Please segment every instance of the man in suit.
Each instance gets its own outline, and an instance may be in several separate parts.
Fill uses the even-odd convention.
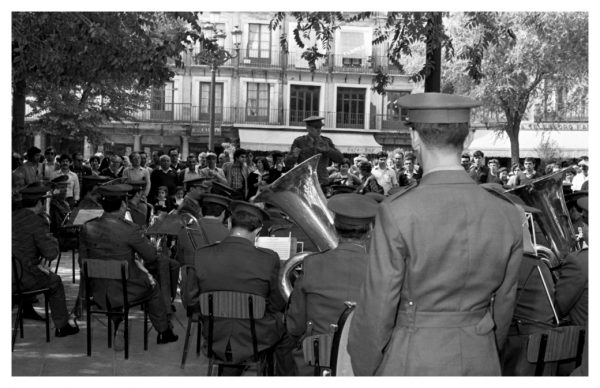
[[[392,195],[380,203],[370,244],[367,271],[350,329],[348,347],[355,375],[501,375],[498,350],[505,341],[515,302],[518,271],[523,249],[522,218],[517,208],[509,201],[489,193],[474,182],[460,164],[461,149],[469,131],[470,108],[481,105],[476,101],[466,97],[437,93],[423,93],[401,97],[398,103],[408,109],[413,147],[425,174],[418,184]]]
[[[317,171],[319,182],[322,186],[328,186],[329,182],[327,168],[332,162],[341,163],[343,160],[343,155],[335,146],[329,137],[320,136],[324,118],[317,116],[312,116],[302,120],[305,122],[308,134],[296,138],[292,143],[290,157],[294,162],[299,164],[313,156],[319,154],[321,155],[317,167]]]
[[[345,307],[344,301],[357,301],[369,258],[366,251],[370,230],[379,204],[369,196],[352,193],[335,195],[329,199],[327,206],[334,214],[334,226],[340,238],[339,245],[334,249],[308,256],[303,260],[303,274],[296,281],[290,299],[286,320],[286,326],[289,333],[297,342],[297,346],[293,353],[298,375],[313,375],[314,369],[303,361],[302,340],[306,336],[331,333],[330,324],[336,324]],[[311,329],[307,329],[307,323],[311,321]]]
[[[231,201],[230,208],[232,215],[228,222],[230,231],[229,235],[221,242],[198,249],[194,261],[198,285],[200,292],[227,290],[262,295],[266,300],[266,310],[264,318],[255,321],[259,352],[275,345],[276,375],[290,375],[293,370],[293,361],[291,357],[291,341],[286,334],[283,318],[283,310],[286,303],[278,288],[278,276],[280,261],[277,253],[271,250],[254,246],[255,239],[262,227],[263,222],[269,215],[258,207],[243,201]],[[252,357],[252,344],[250,340],[250,323],[246,320],[215,319],[213,351],[218,358],[235,362],[240,362]],[[207,336],[207,327],[203,324],[203,336]]]
[[[484,154],[482,151],[478,150],[473,153],[473,160],[474,162],[472,166],[470,167],[469,172],[470,175],[473,180],[478,183],[485,183],[489,182],[488,180],[489,172],[489,168],[486,166]]]
[[[164,300],[161,296],[161,288],[136,264],[135,255],[137,253],[146,266],[156,264],[159,258],[154,248],[144,236],[139,226],[132,222],[125,220],[124,216],[127,209],[126,196],[132,190],[132,186],[127,184],[118,184],[98,187],[104,212],[102,216],[88,221],[83,225],[80,235],[80,258],[82,262],[89,258],[94,259],[128,261],[129,277],[127,281],[128,293],[127,297],[131,302],[149,296],[148,309],[149,316],[153,326],[158,331],[157,344],[164,344],[177,341],[178,337],[173,333],[171,324],[168,319],[167,310]],[[95,279],[91,285],[92,292],[97,303],[103,308],[107,308],[107,302],[113,307],[123,306],[121,280],[107,280]],[[115,333],[115,350],[120,349],[123,343],[122,334],[118,327],[120,322],[116,322]]]
[[[217,243],[223,241],[229,234],[229,230],[223,223],[226,211],[231,201],[230,199],[216,194],[205,193],[200,195],[199,200],[203,217],[197,217],[198,223],[194,223],[182,227],[177,236],[177,259],[181,264],[194,265],[194,260],[196,249],[211,244]]]
[[[21,190],[22,202],[22,208],[12,213],[12,253],[18,264],[17,272],[21,286],[22,292],[46,287],[50,288],[49,303],[52,317],[55,327],[55,336],[63,337],[79,333],[79,329],[69,324],[69,318],[66,305],[64,288],[61,278],[50,270],[49,265],[44,265],[44,261],[50,261],[56,258],[59,252],[58,241],[51,235],[47,218],[43,214],[45,207],[44,202],[50,187],[34,184]],[[18,279],[12,279],[14,283]]]

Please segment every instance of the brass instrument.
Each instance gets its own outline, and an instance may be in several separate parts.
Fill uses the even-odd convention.
[[[557,269],[566,255],[580,249],[563,193],[562,184],[566,168],[554,173],[534,180],[527,184],[506,191],[518,196],[528,205],[541,210],[540,214],[535,214],[534,218],[549,246],[535,243],[535,230],[532,234],[537,255],[543,260],[549,263],[551,269]]]
[[[327,201],[319,183],[317,172],[317,165],[320,157],[320,153],[301,163],[272,183],[266,186],[253,198],[251,202],[265,202],[276,207],[281,210],[300,227],[317,247],[321,251],[336,248],[338,244],[338,236],[334,226],[333,215],[326,206]],[[303,260],[311,252],[303,252],[288,259],[280,269],[279,278],[279,286],[284,296],[288,299],[293,288],[290,277],[297,272]]]

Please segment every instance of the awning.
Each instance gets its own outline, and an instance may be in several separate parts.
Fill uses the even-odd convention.
[[[245,149],[259,151],[272,151],[277,150],[285,152],[290,150],[293,140],[297,137],[306,135],[306,131],[252,129],[239,128],[240,146]],[[343,153],[352,154],[373,154],[382,151],[382,145],[376,142],[372,133],[336,133],[323,131],[322,135],[331,139],[336,148]]]
[[[541,131],[521,130],[519,134],[519,157],[529,157],[540,158],[551,153],[547,151],[556,150],[555,157],[572,158],[576,158],[584,155],[588,155],[589,141],[589,131]],[[468,149],[469,153],[480,149],[486,157],[511,157],[510,141],[506,133],[497,134],[498,132],[490,130],[477,130],[474,134],[473,139]]]

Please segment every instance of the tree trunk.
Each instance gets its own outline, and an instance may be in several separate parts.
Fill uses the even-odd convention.
[[[22,150],[25,137],[25,114],[26,92],[26,82],[23,80],[19,80],[14,83],[12,113],[12,145],[14,150],[17,151]]]
[[[434,66],[433,67],[425,79],[424,92],[441,92],[441,52],[442,52],[440,39],[437,31],[443,28],[442,14],[439,12],[432,13],[432,37],[428,40],[426,52],[427,52],[426,61]]]
[[[519,157],[520,159],[519,150],[520,152],[519,136],[521,119],[521,115],[512,115],[506,114],[507,122],[506,132],[509,138],[511,147],[511,164],[519,163]]]

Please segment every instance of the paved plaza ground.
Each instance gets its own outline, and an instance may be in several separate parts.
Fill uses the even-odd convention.
[[[201,353],[198,357],[195,352],[196,334],[196,326],[193,324],[188,356],[184,370],[180,367],[183,350],[187,318],[178,296],[175,302],[176,310],[174,322],[174,331],[179,337],[178,342],[162,345],[156,345],[156,332],[153,328],[149,334],[148,352],[143,350],[143,312],[137,307],[130,312],[130,346],[129,359],[125,360],[123,351],[118,352],[107,347],[106,318],[100,315],[93,316],[92,323],[92,357],[86,355],[86,340],[87,330],[85,316],[79,321],[80,333],[60,339],[54,336],[54,328],[51,320],[51,338],[49,343],[45,343],[45,323],[40,321],[24,320],[24,339],[18,336],[12,356],[12,376],[206,376],[208,363],[207,358]],[[63,253],[58,273],[62,277],[65,288],[68,309],[71,310],[75,303],[79,285],[79,268],[76,272],[76,284],[72,282],[71,252]],[[34,307],[43,317],[44,311],[43,296]],[[12,323],[16,317],[16,306],[12,310]]]

